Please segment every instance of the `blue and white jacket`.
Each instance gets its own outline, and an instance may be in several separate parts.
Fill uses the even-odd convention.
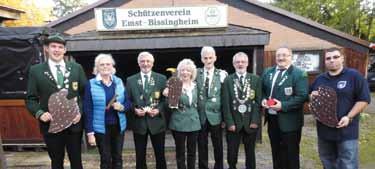
[[[99,78],[96,77],[91,79],[86,87],[85,92],[84,103],[83,108],[85,115],[85,125],[86,133],[90,133],[92,132],[105,134],[105,118],[106,100],[106,96],[105,91]],[[116,101],[121,103],[124,107],[124,111],[120,112],[117,112],[118,117],[120,126],[121,132],[125,131],[127,124],[127,120],[125,112],[130,109],[130,104],[127,98],[126,90],[121,79],[113,74],[112,76],[112,82],[115,86]]]

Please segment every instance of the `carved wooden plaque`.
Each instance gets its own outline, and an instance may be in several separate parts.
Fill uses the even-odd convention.
[[[176,75],[174,75],[168,80],[167,85],[169,90],[168,93],[168,106],[171,108],[178,108],[179,99],[182,93],[182,82],[178,79]]]
[[[327,86],[319,86],[317,92],[318,90],[319,95],[314,97],[310,103],[309,106],[310,110],[318,121],[329,127],[336,127],[338,123],[339,122],[336,114],[337,96],[336,92],[334,89]]]
[[[48,132],[53,133],[57,133],[69,127],[73,124],[72,122],[75,117],[80,113],[79,106],[78,106],[76,98],[68,100],[66,96],[67,96],[68,92],[67,90],[59,90],[61,91],[55,93],[51,95],[48,101],[48,104],[49,112],[52,116],[53,120],[50,123],[49,129]]]

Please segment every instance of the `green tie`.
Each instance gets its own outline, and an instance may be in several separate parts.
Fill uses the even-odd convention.
[[[144,89],[145,93],[148,93],[149,86],[149,82],[148,77],[147,75],[144,75]]]
[[[57,84],[61,87],[63,87],[64,82],[62,81],[64,81],[64,77],[62,72],[60,68],[62,66],[60,65],[56,65],[57,71]]]
[[[240,77],[240,83],[242,89],[244,86],[244,76],[242,74]]]

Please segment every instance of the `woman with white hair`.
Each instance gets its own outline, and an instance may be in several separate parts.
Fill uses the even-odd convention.
[[[85,127],[89,145],[93,146],[97,146],[100,156],[100,169],[122,169],[122,153],[125,129],[127,125],[127,120],[125,112],[130,107],[130,103],[126,100],[126,91],[121,79],[115,75],[116,70],[114,69],[115,62],[110,54],[99,54],[95,59],[94,74],[97,76],[91,79],[85,88],[84,102],[85,122]]]
[[[177,67],[177,77],[181,80],[183,84],[182,89],[182,94],[179,100],[178,108],[170,110],[172,111],[169,127],[172,131],[173,136],[175,141],[176,150],[177,168],[180,169],[195,169],[196,149],[197,141],[199,130],[201,129],[199,115],[197,109],[197,89],[196,85],[194,81],[196,77],[197,71],[196,67],[193,61],[189,59],[184,59],[180,61]],[[163,93],[166,96],[168,96],[168,88],[166,88]],[[185,150],[187,148],[187,166],[186,163]]]

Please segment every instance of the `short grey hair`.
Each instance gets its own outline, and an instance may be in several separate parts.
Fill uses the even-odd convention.
[[[213,53],[216,57],[216,53],[214,48],[210,46],[204,46],[203,48],[202,46],[201,53],[201,57],[202,57],[207,53]]]
[[[240,57],[245,57],[247,60],[248,62],[248,55],[246,53],[242,52],[237,52],[233,57],[232,63],[233,62],[234,63],[237,58]]]
[[[113,67],[112,75],[113,74],[117,73],[116,72],[116,70],[114,66],[115,66],[115,62],[111,54],[107,54],[101,53],[97,55],[95,59],[94,65],[93,74],[97,75],[99,72],[98,73],[98,68],[100,64],[100,61],[103,59],[110,59],[112,63]]]
[[[277,50],[282,49],[287,49],[292,57],[293,53],[292,49],[285,45],[282,46],[278,47],[276,51],[277,53]]]
[[[139,63],[141,58],[146,57],[147,56],[151,58],[152,62],[154,62],[154,58],[152,54],[150,52],[144,51],[142,52],[140,52],[138,56],[137,61]]]
[[[184,59],[180,61],[177,67],[177,77],[180,78],[180,76],[181,70],[183,66],[187,66],[191,71],[192,75],[192,81],[194,81],[196,77],[197,73],[197,69],[195,64],[194,63],[191,59]]]

